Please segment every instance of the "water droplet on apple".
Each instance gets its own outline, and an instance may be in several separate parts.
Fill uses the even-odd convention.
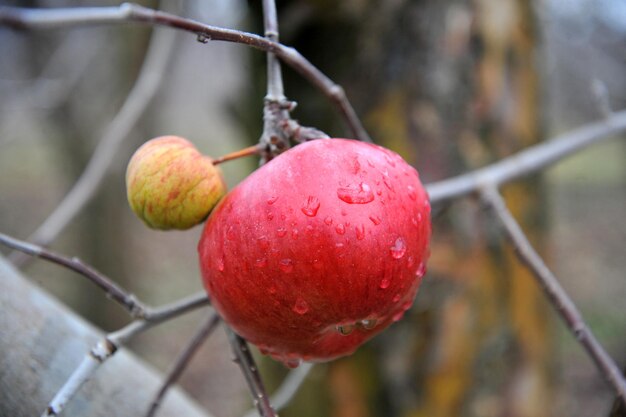
[[[392,297],[392,302],[396,303],[397,302],[399,301],[401,297],[400,294],[395,294],[393,298]]]
[[[396,165],[394,161],[393,160],[390,155],[386,154],[384,156],[386,161],[391,167],[395,167]]]
[[[396,313],[392,316],[392,320],[393,322],[397,322],[397,321],[401,320],[404,314],[404,310],[403,312],[402,310]]]
[[[373,215],[369,216],[369,218],[372,222],[375,225],[379,225],[381,224],[381,220],[379,216]]]
[[[333,221],[331,217],[329,216],[324,219],[324,223],[327,225],[332,225]]]
[[[374,194],[370,186],[366,183],[359,183],[358,185],[354,184],[344,187],[339,187],[337,190],[337,194],[340,199],[345,202],[351,204],[366,204],[372,202],[374,199]]]
[[[255,266],[258,268],[262,268],[266,266],[267,264],[267,259],[265,258],[257,258],[255,262]]]
[[[355,228],[357,240],[363,240],[365,237],[365,228],[362,224],[358,226],[355,226]]]
[[[407,267],[410,268],[415,264],[415,258],[413,256],[409,256],[407,260]]]
[[[225,264],[224,257],[223,255],[216,259],[216,266],[218,270],[218,271],[223,272],[225,268]]]
[[[301,211],[307,216],[312,217],[316,216],[317,213],[320,207],[320,202],[318,198],[314,196],[308,196],[307,200],[303,206],[301,207]]]
[[[300,232],[296,229],[293,229],[291,233],[291,237],[294,239],[298,239],[299,233]]]
[[[293,311],[298,314],[302,315],[306,314],[309,310],[309,308],[308,304],[304,299],[299,297],[296,301],[293,307]]]
[[[419,265],[415,274],[417,278],[421,278],[426,274],[427,270],[426,264],[423,262],[422,261]]]
[[[294,268],[293,261],[289,258],[284,258],[279,261],[279,267],[283,272],[288,273],[292,272]]]
[[[389,278],[385,277],[380,281],[379,286],[380,289],[386,289],[390,286],[391,282]]]
[[[267,212],[267,220],[269,221],[273,220],[274,216],[275,215],[271,212]]]
[[[283,361],[283,364],[287,367],[291,369],[294,369],[299,367],[302,361],[301,359],[287,359]]]
[[[394,187],[391,181],[391,179],[386,176],[384,177],[383,178],[383,182],[387,188],[391,191],[395,191]]]
[[[276,196],[273,196],[267,199],[267,204],[270,205],[274,204],[278,199],[280,197]]]
[[[341,235],[345,234],[345,227],[344,225],[340,223],[335,228],[337,234]]]
[[[391,256],[395,259],[400,259],[406,254],[407,248],[404,240],[402,237],[398,237],[400,238],[397,238],[394,244],[390,249]]]
[[[283,227],[281,227],[276,230],[276,235],[279,237],[284,237],[287,233],[287,229]]]
[[[355,325],[353,324],[342,324],[344,325],[339,325],[336,327],[338,332],[342,335],[345,336],[346,336],[352,333],[355,327]]]
[[[365,319],[360,322],[360,325],[365,329],[369,330],[373,329],[376,325],[377,324],[377,320],[375,319]]]
[[[417,199],[417,193],[414,187],[410,185],[407,188],[408,191],[407,192],[408,195],[411,200],[416,201]]]

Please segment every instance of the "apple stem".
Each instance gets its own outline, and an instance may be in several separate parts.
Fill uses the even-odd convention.
[[[253,155],[258,155],[263,151],[264,146],[257,144],[222,156],[212,160],[213,165],[217,165],[222,163],[228,161],[248,156]]]

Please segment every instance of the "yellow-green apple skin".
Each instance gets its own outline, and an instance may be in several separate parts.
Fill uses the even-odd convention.
[[[127,198],[133,212],[151,228],[163,230],[176,229],[183,230],[188,229],[204,221],[217,203],[226,194],[226,186],[221,172],[212,162],[211,158],[200,153],[190,141],[178,136],[162,136],[150,140],[142,145],[131,158],[126,171]]]

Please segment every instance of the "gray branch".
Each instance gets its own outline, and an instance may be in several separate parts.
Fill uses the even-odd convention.
[[[608,139],[626,130],[626,110],[614,113],[607,118],[597,122],[588,124],[582,127],[537,145],[528,148],[493,164],[456,177],[429,184],[427,190],[433,204],[451,200],[476,192],[486,184],[492,184],[498,186],[538,171],[567,157],[591,145]]]
[[[515,247],[517,255],[522,263],[526,265],[544,291],[546,296],[575,338],[582,346],[594,362],[600,372],[611,385],[621,400],[626,406],[626,382],[615,362],[598,341],[582,317],[575,304],[560,284],[557,279],[531,245],[520,226],[515,220],[495,186],[486,185],[482,192],[483,200],[492,208],[504,229],[509,239]]]

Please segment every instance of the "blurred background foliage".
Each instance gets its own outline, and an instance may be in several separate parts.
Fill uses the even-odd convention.
[[[442,179],[489,163],[560,132],[602,117],[603,102],[622,110],[626,101],[626,5],[619,0],[419,0],[371,1],[279,0],[281,40],[297,49],[345,89],[375,141],[397,151],[418,168],[425,183]],[[409,315],[349,358],[316,367],[284,416],[501,416],[608,415],[612,400],[611,391],[551,311],[477,202],[467,199],[435,210],[431,263],[419,296]],[[98,140],[131,88],[144,56],[151,29],[140,25],[119,25],[20,33],[0,28],[3,58],[0,62],[0,232],[26,239],[56,206],[83,169]],[[165,303],[201,289],[195,249],[201,227],[185,232],[158,232],[145,229],[126,206],[124,168],[134,149],[151,137],[172,133],[189,138],[204,152],[216,157],[258,141],[265,84],[264,54],[243,47],[216,42],[197,43],[192,35],[180,32],[159,93],[124,144],[99,194],[52,245],[55,250],[82,258],[152,304]],[[617,141],[588,150],[533,178],[507,186],[504,191],[512,210],[578,305],[594,331],[622,367],[626,362],[625,259],[626,143]],[[222,332],[211,337],[182,379],[181,385],[217,416],[238,415],[249,406],[248,394]],[[36,260],[26,268],[26,274],[104,330],[116,330],[128,321],[126,314],[91,285],[65,270]],[[236,0],[165,1],[162,8],[206,23],[262,33],[260,2]],[[200,322],[201,315],[195,313],[139,336],[129,347],[164,371]],[[285,72],[286,94],[299,103],[293,117],[338,138],[349,134],[329,102],[288,68]],[[228,184],[234,186],[257,166],[251,158],[222,165]],[[39,7],[115,5],[112,1],[0,1],[4,4]],[[265,359],[262,364],[269,388],[275,387],[287,370]],[[141,3],[156,8],[156,1]]]

